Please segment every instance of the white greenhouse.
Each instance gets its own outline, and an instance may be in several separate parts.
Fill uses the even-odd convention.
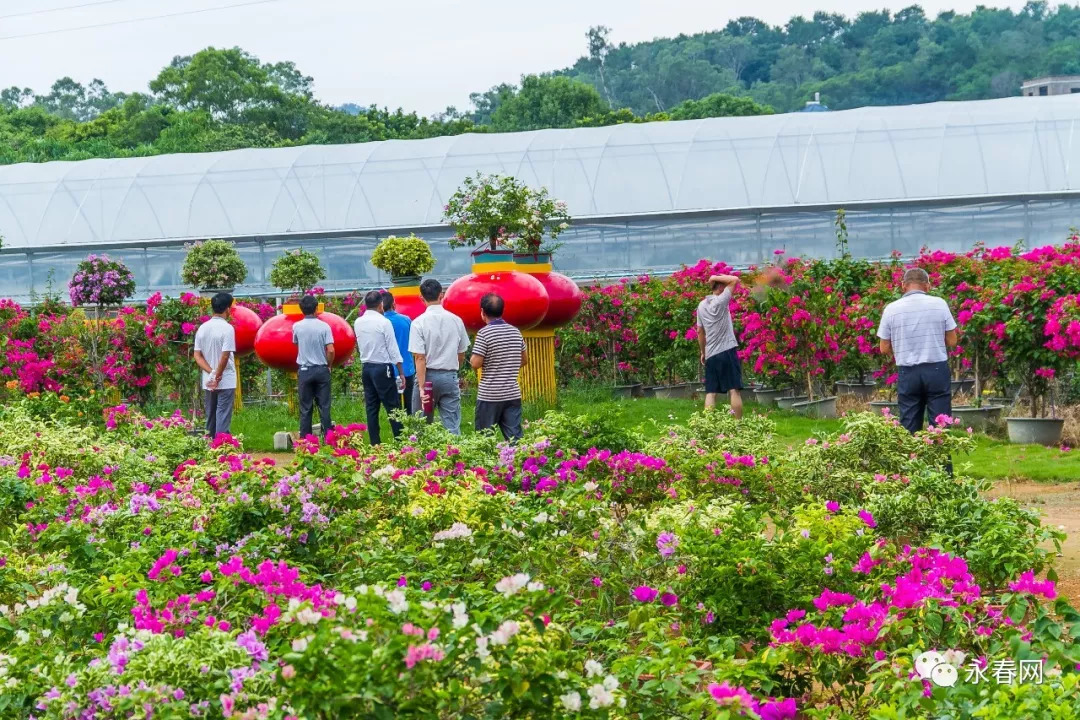
[[[422,140],[0,166],[0,296],[26,298],[65,285],[77,261],[94,252],[122,258],[136,274],[140,293],[178,293],[185,241],[215,237],[234,239],[250,269],[246,292],[271,292],[266,280],[271,262],[285,249],[303,246],[320,254],[329,274],[327,290],[368,288],[386,281],[368,262],[373,248],[382,236],[416,231],[432,243],[438,262],[434,275],[450,279],[468,270],[468,253],[447,248],[448,228],[441,224],[442,205],[465,176],[479,171],[512,174],[566,201],[575,222],[557,256],[558,269],[579,278],[668,271],[703,257],[744,265],[768,259],[776,248],[794,255],[827,256],[834,252],[834,210],[846,208],[853,253],[873,257],[915,253],[922,245],[955,250],[1025,241],[1029,246],[1059,241],[1071,226],[1080,225],[1080,96],[1059,96],[673,122],[504,134],[473,134]]]

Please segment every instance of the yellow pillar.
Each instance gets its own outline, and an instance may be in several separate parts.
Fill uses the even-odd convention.
[[[239,358],[234,355],[234,363],[236,375],[236,386],[234,396],[234,410],[242,410],[243,406],[242,398],[240,365]]]
[[[541,401],[553,406],[556,402],[555,353],[554,331],[550,329],[523,330],[528,359],[528,363],[519,373],[519,381],[522,388],[523,396],[526,401]]]

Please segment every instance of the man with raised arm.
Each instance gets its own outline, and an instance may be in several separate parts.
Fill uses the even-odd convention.
[[[737,354],[738,343],[734,331],[730,309],[730,303],[737,277],[730,275],[713,275],[708,279],[713,291],[701,301],[696,312],[700,360],[705,372],[705,409],[710,410],[715,408],[718,393],[728,393],[732,412],[737,419],[742,417],[743,408],[741,395],[742,383],[741,363]]]
[[[214,438],[220,434],[230,434],[237,381],[234,360],[236,348],[235,331],[227,318],[234,299],[229,293],[218,293],[211,298],[212,317],[200,326],[194,338],[194,359],[201,371],[207,437]]]

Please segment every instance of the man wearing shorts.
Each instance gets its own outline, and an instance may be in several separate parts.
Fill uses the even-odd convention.
[[[705,406],[706,410],[715,408],[718,393],[728,392],[732,413],[738,418],[742,418],[742,377],[741,364],[737,354],[738,343],[734,331],[729,307],[737,277],[729,275],[713,275],[709,279],[713,292],[701,301],[697,310],[697,328],[701,362],[705,369]]]

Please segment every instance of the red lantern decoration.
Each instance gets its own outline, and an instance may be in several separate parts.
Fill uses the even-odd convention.
[[[577,316],[583,303],[584,295],[573,280],[565,275],[553,271],[550,253],[538,253],[534,254],[515,254],[515,260],[518,270],[535,278],[544,286],[549,298],[549,309],[536,329],[553,329],[568,324]]]
[[[419,287],[419,283],[414,284],[400,285],[392,285],[388,290],[395,299],[395,307],[398,312],[414,320],[425,311],[427,306],[420,295]]]
[[[262,325],[262,321],[258,314],[246,307],[234,304],[230,313],[230,322],[234,328],[235,332],[236,355],[241,356],[254,352],[256,335]]]
[[[272,368],[294,372],[298,370],[297,362],[298,350],[292,341],[292,329],[294,324],[304,318],[297,305],[285,305],[282,314],[277,315],[265,322],[259,330],[255,339],[255,351],[261,362]],[[320,302],[317,317],[330,325],[334,341],[335,353],[334,367],[340,366],[350,358],[356,348],[356,338],[352,327],[342,318],[336,314],[323,311],[323,306]]]
[[[488,251],[473,253],[473,273],[458,279],[447,289],[443,302],[444,308],[460,317],[470,332],[476,332],[484,326],[480,313],[480,301],[487,293],[495,293],[502,297],[505,303],[503,318],[506,322],[522,330],[533,328],[542,321],[548,310],[549,300],[543,285],[536,279],[515,269],[512,251]]]

